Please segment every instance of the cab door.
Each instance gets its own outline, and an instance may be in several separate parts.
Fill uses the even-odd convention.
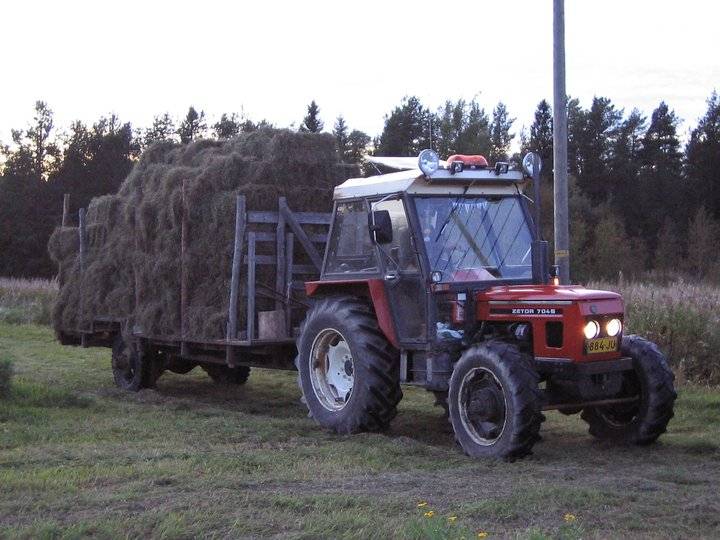
[[[390,215],[393,234],[392,241],[378,246],[381,263],[384,270],[386,289],[392,310],[399,342],[404,346],[425,343],[427,339],[427,320],[426,285],[421,273],[418,254],[404,203],[399,197],[370,203],[371,211],[387,210]]]

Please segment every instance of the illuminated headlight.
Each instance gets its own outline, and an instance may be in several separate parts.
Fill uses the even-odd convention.
[[[619,319],[615,318],[610,320],[606,323],[606,331],[609,337],[614,337],[621,333],[622,327],[622,323]]]
[[[441,271],[431,271],[431,281],[434,283],[439,283],[443,280],[443,275]]]
[[[437,171],[439,167],[439,158],[438,154],[434,151],[430,149],[426,149],[421,151],[418,158],[418,166],[425,176],[429,177]]]
[[[592,320],[587,322],[583,329],[584,335],[586,339],[591,339],[595,338],[599,335],[600,331],[600,324],[596,321]]]

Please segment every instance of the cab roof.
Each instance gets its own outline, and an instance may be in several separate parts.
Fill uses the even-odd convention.
[[[370,162],[379,163],[390,168],[401,168],[396,172],[372,176],[365,178],[351,178],[334,188],[334,200],[380,196],[401,192],[412,194],[435,195],[462,195],[467,188],[467,195],[511,195],[523,190],[528,180],[521,171],[511,170],[498,174],[492,169],[469,169],[453,174],[440,161],[440,168],[428,178],[417,166],[417,158],[371,158]]]

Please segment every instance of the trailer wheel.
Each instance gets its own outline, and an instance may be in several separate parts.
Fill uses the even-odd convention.
[[[246,366],[238,366],[233,368],[223,365],[208,364],[202,366],[203,369],[215,383],[225,385],[239,385],[244,384],[248,380],[250,372],[250,367]]]
[[[301,330],[296,365],[299,373],[298,382],[310,414],[318,424],[335,432],[344,434],[365,431],[377,431],[386,428],[397,413],[397,406],[402,396],[399,381],[399,366],[398,353],[386,339],[379,328],[374,312],[367,304],[354,297],[325,297],[317,301],[309,312]]]
[[[464,352],[454,368],[450,381],[448,400],[450,418],[458,443],[465,453],[472,457],[491,457],[512,461],[530,454],[533,446],[540,437],[539,430],[544,417],[541,412],[541,392],[539,388],[539,377],[534,368],[532,357],[523,353],[514,345],[499,341],[490,341],[473,347]]]
[[[622,338],[621,350],[623,355],[633,358],[634,371],[625,372],[620,397],[638,396],[638,401],[634,403],[585,408],[580,417],[589,424],[589,433],[599,439],[620,441],[640,445],[652,444],[665,430],[674,413],[674,402],[677,396],[673,384],[674,376],[668,365],[667,359],[654,343],[635,335],[629,335]]]
[[[112,348],[112,368],[115,384],[122,389],[135,392],[143,388],[154,388],[156,383],[163,370],[162,361],[159,356],[146,348],[138,340],[133,340],[128,344],[122,335],[117,335]]]

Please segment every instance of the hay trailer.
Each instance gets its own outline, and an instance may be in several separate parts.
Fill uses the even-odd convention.
[[[307,306],[304,283],[319,276],[322,263],[322,251],[327,241],[327,230],[332,218],[331,213],[293,212],[284,197],[279,198],[277,211],[257,211],[247,209],[244,195],[237,195],[232,267],[227,269],[231,277],[228,291],[229,305],[225,339],[201,340],[188,337],[186,324],[187,302],[191,287],[184,270],[188,243],[188,224],[183,219],[178,256],[180,263],[180,328],[177,336],[156,336],[144,334],[140,327],[125,319],[102,317],[92,319],[84,329],[58,329],[57,336],[62,345],[112,348],[112,368],[115,381],[119,387],[132,391],[155,386],[156,381],[165,370],[183,374],[200,365],[216,382],[238,384],[246,382],[251,367],[294,369],[295,343]],[[80,209],[78,224],[80,272],[85,268],[83,261],[93,243],[86,230],[85,209]],[[276,276],[274,288],[258,281],[259,274],[272,267]],[[63,209],[63,225],[67,227],[69,203],[66,195]],[[258,310],[259,300],[274,303],[274,309]],[[239,327],[238,312],[241,308],[246,310],[244,327]]]

